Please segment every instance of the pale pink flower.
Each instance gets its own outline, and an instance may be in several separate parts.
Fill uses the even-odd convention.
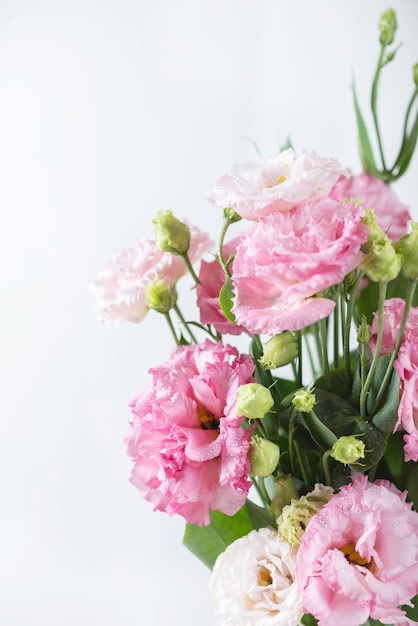
[[[412,219],[410,213],[409,207],[401,203],[397,198],[392,188],[382,180],[363,173],[350,178],[342,177],[331,190],[330,197],[340,201],[345,199],[358,200],[364,208],[370,208],[374,210],[376,214],[378,224],[388,235],[393,241],[400,239],[408,230],[408,221]]]
[[[268,528],[263,528],[258,531],[253,531],[229,545],[224,552],[220,554],[215,563],[210,583],[215,612],[221,626],[296,626],[303,615],[303,608],[297,582],[295,581],[296,551],[277,533]]]
[[[382,355],[392,353],[396,342],[403,315],[405,305],[405,301],[401,298],[393,298],[385,301],[384,305],[383,328],[383,332],[382,343],[380,353]],[[375,351],[378,327],[378,314],[377,310],[374,314],[373,321],[371,327],[372,337],[369,344],[373,354]]]
[[[90,281],[90,285],[95,296],[97,312],[102,323],[118,323],[122,321],[141,322],[149,309],[145,299],[145,288],[148,283],[157,278],[163,280],[168,285],[173,285],[187,272],[187,268],[182,258],[177,255],[161,251],[155,244],[154,240],[138,240],[134,246],[128,249],[122,249],[106,262],[104,267],[95,279]],[[196,262],[212,244],[207,234],[202,232],[196,227],[189,225],[191,230],[191,241],[188,254],[192,263]]]
[[[241,428],[245,418],[238,417],[235,408],[235,401],[240,385],[253,381],[254,363],[248,355],[239,355],[236,348],[207,340],[200,344],[178,347],[164,364],[150,370],[153,382],[131,402],[133,417],[126,440],[128,451],[134,462],[131,481],[148,501],[153,503],[155,509],[181,515],[190,523],[205,525],[209,523],[209,513],[212,508],[233,516],[244,504],[251,483],[248,479],[249,463],[247,456],[252,429]]]
[[[302,538],[297,557],[296,577],[302,595],[305,611],[313,614],[319,621],[319,626],[360,626],[370,617],[385,624],[414,624],[399,607],[409,603],[418,591],[418,514],[411,510],[412,505],[406,502],[406,492],[402,493],[391,483],[383,480],[370,483],[366,476],[358,475],[326,504],[311,520]]]
[[[202,324],[209,324],[213,326],[218,333],[236,335],[246,331],[243,327],[227,320],[220,306],[219,297],[220,291],[225,281],[225,274],[218,260],[214,259],[212,262],[201,261],[199,277],[200,283],[196,286],[197,296],[197,302],[200,312],[200,320]],[[224,259],[227,260],[231,254],[234,254],[241,239],[240,235],[224,245],[223,250]]]
[[[271,213],[279,211],[288,211],[298,203],[307,202],[328,195],[330,189],[337,181],[340,175],[348,175],[348,170],[343,170],[338,160],[320,157],[314,152],[307,153],[303,151],[295,152],[291,149],[287,149],[275,156],[233,166],[232,171],[216,180],[214,191],[209,200],[219,208],[232,208],[241,216],[250,220],[257,220]]]
[[[368,239],[368,230],[361,220],[362,215],[353,204],[341,204],[328,198],[323,198],[312,203],[297,205],[291,212],[271,214],[257,223],[250,235],[244,237],[237,250],[232,269],[232,274],[235,296],[233,310],[237,321],[251,332],[273,335],[281,331],[301,329],[329,315],[336,305],[333,301],[325,297],[315,297],[317,293],[340,282],[351,270],[358,266],[363,257],[360,247]]]
[[[403,428],[406,432],[404,438],[405,444],[404,449],[406,461],[412,460],[418,462],[418,307],[412,307],[410,311],[399,349],[398,355],[394,363],[394,367],[400,377],[400,401],[398,411],[398,419],[395,429]],[[404,312],[405,302],[400,298],[394,298],[386,301],[384,305],[384,314],[383,337],[381,354],[387,354],[392,352],[396,341]],[[378,315],[376,311],[371,328],[373,334],[370,344],[373,353],[375,350],[378,327]]]

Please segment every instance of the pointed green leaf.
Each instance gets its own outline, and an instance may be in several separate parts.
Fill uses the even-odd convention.
[[[225,550],[227,546],[237,539],[247,534],[253,529],[246,506],[245,505],[233,516],[229,516],[216,510],[210,513],[211,524],[206,526],[199,526],[191,524],[186,524],[183,540],[183,544],[198,558],[208,567],[212,569],[217,557]]]
[[[270,527],[275,529],[277,527],[275,519],[265,508],[260,506],[249,500],[247,500],[245,505],[248,513],[251,524],[253,529],[259,529],[265,527]]]
[[[233,285],[232,281],[230,277],[228,277],[225,282],[220,291],[219,296],[219,300],[222,311],[226,318],[231,322],[235,323],[235,317],[232,311],[234,291],[233,290]]]
[[[357,124],[360,156],[363,167],[365,173],[378,176],[378,172],[375,161],[370,141],[365,123],[358,103],[354,82],[353,81],[352,87],[355,112]]]

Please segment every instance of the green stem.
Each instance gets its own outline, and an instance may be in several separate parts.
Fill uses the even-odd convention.
[[[398,333],[394,348],[386,371],[380,388],[376,398],[372,413],[375,413],[378,409],[381,401],[386,391],[387,386],[389,383],[393,370],[393,366],[394,362],[397,357],[403,335],[407,322],[418,280],[412,280],[408,282],[405,299],[405,306],[403,316]]]
[[[297,388],[298,388],[302,387],[303,383],[302,354],[302,333],[300,330],[296,332],[297,337],[298,359],[298,364],[296,378],[296,384]]]
[[[340,306],[340,298],[338,295],[336,302],[336,306],[334,310],[333,317],[333,352],[334,368],[338,370],[339,362],[339,328]]]
[[[328,354],[328,342],[327,323],[327,319],[322,319],[318,321],[321,340],[323,357],[323,370],[325,382],[326,386],[328,390],[331,388],[331,384],[329,363]]]
[[[177,315],[184,326],[187,330],[189,334],[192,341],[192,342],[197,343],[197,341],[194,335],[185,319],[180,310],[177,304],[173,307]]]
[[[259,496],[263,503],[264,507],[268,510],[269,510],[269,506],[271,503],[271,501],[267,493],[264,483],[260,477],[258,480],[254,477],[252,477],[252,480],[255,488]]]
[[[330,486],[331,484],[331,480],[329,468],[328,463],[328,459],[330,455],[331,451],[332,450],[328,450],[323,454],[322,459],[323,468],[324,470],[325,484]]]
[[[296,410],[293,410],[289,421],[289,457],[292,475],[294,476],[296,475],[296,471],[294,453],[294,438],[295,426]]]
[[[223,253],[223,248],[225,236],[228,229],[232,222],[231,220],[225,219],[221,232],[219,241],[218,252],[218,258],[223,270],[226,277],[229,278],[231,277],[231,273],[229,269],[228,265],[224,258]]]
[[[383,150],[382,142],[380,132],[377,113],[377,99],[378,87],[383,58],[386,46],[386,45],[382,43],[378,61],[378,62],[373,81],[371,95],[371,107],[377,140],[383,169],[385,173],[387,172]]]
[[[182,255],[181,256],[186,264],[187,268],[196,284],[200,284],[200,281],[194,270],[194,269],[190,261],[190,259],[187,253],[187,252]]]
[[[310,472],[310,468],[306,458],[306,453],[305,449],[300,447],[298,443],[295,440],[294,446],[299,465],[301,472],[302,479],[305,484],[308,485],[310,484],[310,480],[309,476]]]
[[[177,346],[181,345],[181,343],[178,337],[176,332],[172,321],[170,315],[168,311],[164,316],[165,316],[175,342]]]
[[[378,362],[383,338],[384,312],[384,306],[387,288],[387,282],[379,282],[379,289],[378,314],[378,331],[374,355],[371,364],[370,368],[360,394],[360,413],[361,417],[366,418],[367,410],[366,405],[367,395],[371,385]]]
[[[351,388],[352,382],[352,376],[350,352],[351,331],[354,309],[358,287],[365,274],[365,271],[360,271],[349,294],[349,300],[348,300],[343,333],[343,347],[345,371],[348,387]]]
[[[315,380],[317,377],[316,365],[313,358],[312,350],[310,345],[309,338],[308,334],[304,334],[304,342],[306,347],[306,351],[308,355],[311,370],[312,376]]]

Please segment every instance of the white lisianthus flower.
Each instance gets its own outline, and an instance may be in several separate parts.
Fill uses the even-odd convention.
[[[296,549],[292,548],[278,533],[268,528],[253,531],[230,544],[224,552],[220,554],[215,564],[210,583],[215,612],[221,626],[297,626],[304,612],[301,598],[295,577]]]

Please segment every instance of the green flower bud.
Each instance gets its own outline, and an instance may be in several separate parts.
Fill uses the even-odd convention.
[[[402,269],[405,276],[410,279],[414,280],[418,279],[418,222],[411,222],[411,226],[412,230],[411,233],[405,235],[398,241],[394,243],[394,247],[397,253],[400,255],[402,263]]]
[[[372,333],[369,324],[367,323],[367,319],[365,315],[362,315],[360,324],[358,329],[357,336],[357,340],[359,344],[367,345],[372,337]]]
[[[292,478],[290,474],[286,475],[281,475],[276,477],[273,482],[274,494],[270,506],[270,510],[274,517],[278,518],[284,507],[290,503],[292,499],[297,499],[299,495]]]
[[[172,211],[168,210],[166,211],[158,211],[156,219],[152,220],[155,225],[155,243],[162,251],[180,255],[186,254],[189,248],[191,236],[190,228],[183,222],[174,217]]]
[[[162,279],[156,279],[146,284],[145,289],[145,299],[149,307],[161,313],[165,314],[175,306],[177,298],[175,287],[171,285],[167,285]]]
[[[418,85],[418,63],[416,63],[415,65],[414,63],[412,70],[413,68],[413,77],[414,83],[417,87]]]
[[[264,347],[263,356],[258,361],[263,370],[269,370],[289,364],[298,356],[298,347],[297,340],[291,332],[286,331],[271,338]]]
[[[223,212],[224,216],[224,219],[229,221],[230,223],[234,223],[239,221],[243,218],[237,213],[236,213],[234,209],[229,207],[230,208],[225,208]]]
[[[356,462],[360,459],[364,458],[365,454],[365,446],[364,442],[352,435],[348,436],[342,436],[336,441],[332,447],[330,455],[336,460],[344,465],[357,463]]]
[[[314,394],[304,389],[299,389],[295,394],[292,400],[292,404],[293,404],[297,411],[304,413],[309,413],[313,408],[317,402]]]
[[[366,209],[363,221],[369,229],[369,239],[362,249],[366,256],[362,262],[361,267],[367,274],[370,279],[375,282],[389,282],[397,277],[401,268],[401,258],[396,252],[394,247],[391,241],[381,228],[377,225],[376,216],[372,209]]]
[[[249,461],[250,459],[250,474],[256,476],[265,477],[271,475],[276,468],[280,457],[280,448],[273,442],[263,438],[257,435],[253,435],[251,439],[250,446]]]
[[[278,525],[278,529],[281,534],[288,542],[291,546],[299,546],[301,538],[310,520],[331,498],[333,494],[332,488],[317,483],[314,490],[306,495],[301,497],[297,500],[292,499],[291,504],[284,507],[282,512],[277,521]]]
[[[379,24],[380,34],[380,43],[385,46],[393,43],[394,38],[397,27],[397,23],[396,14],[393,9],[387,9],[381,16]]]
[[[274,403],[270,390],[262,385],[257,383],[249,383],[241,386],[238,390],[236,401],[236,411],[239,416],[244,416],[249,419],[262,419],[269,410],[273,407]]]

